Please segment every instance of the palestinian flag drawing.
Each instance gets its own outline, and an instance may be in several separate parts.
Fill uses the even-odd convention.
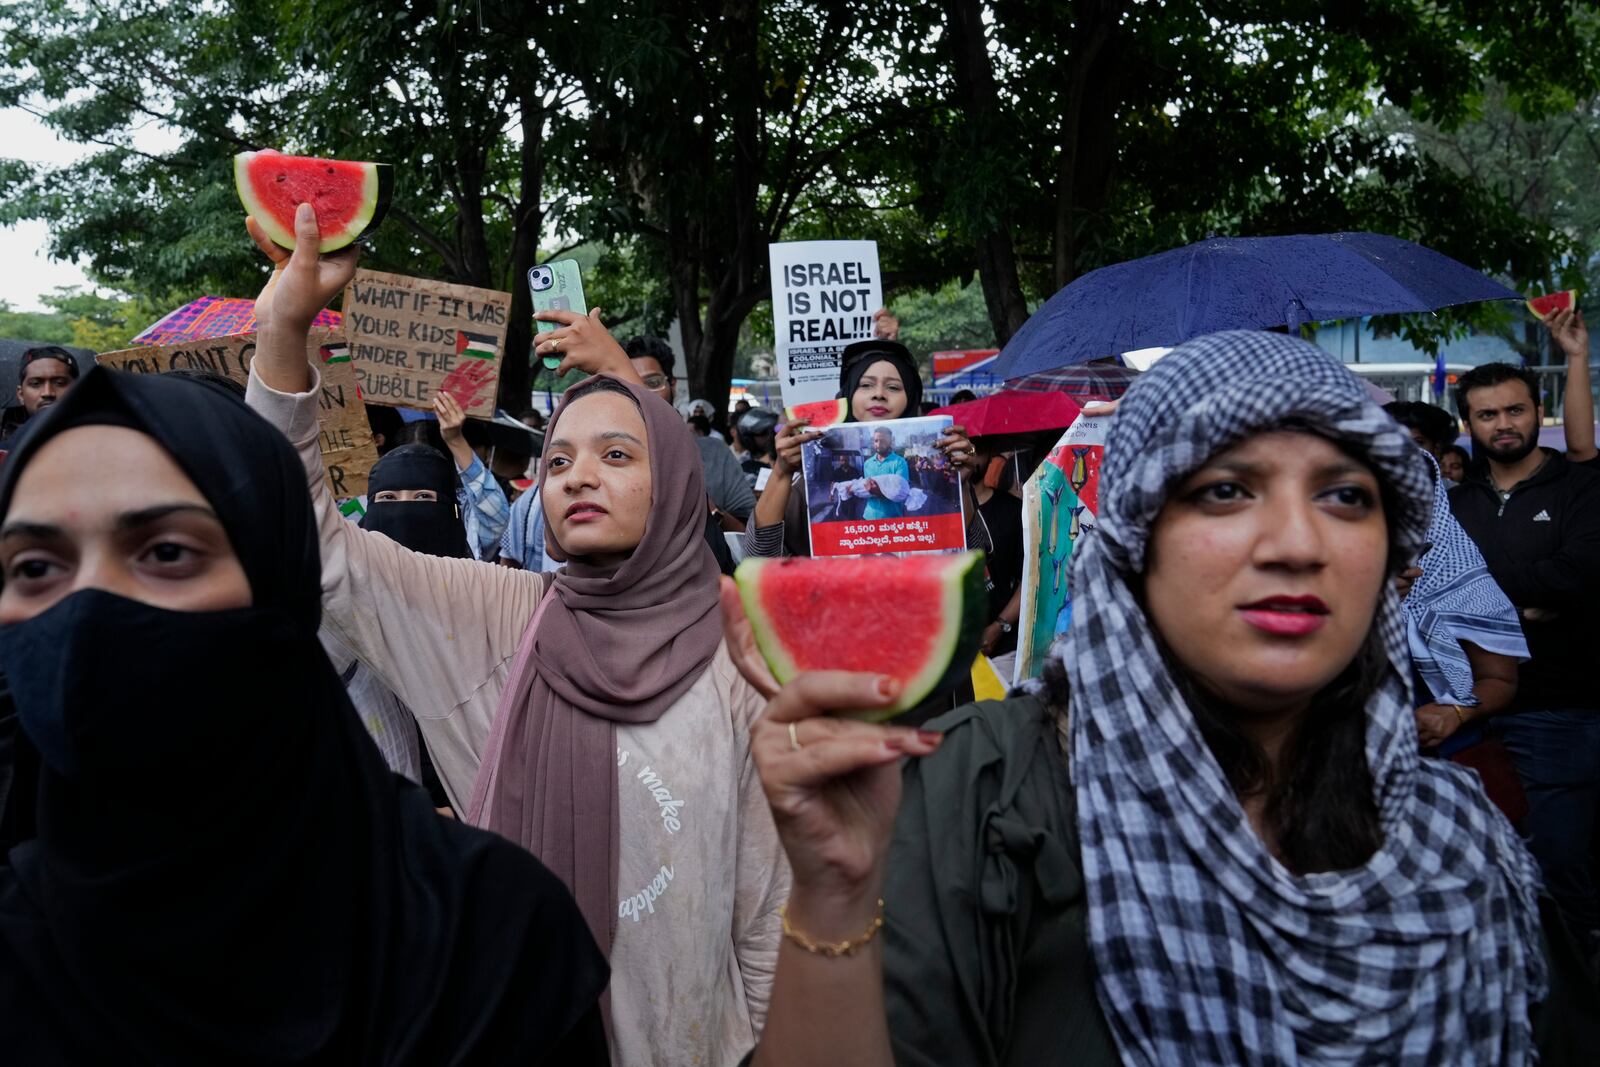
[[[456,354],[470,358],[490,360],[495,358],[499,342],[495,336],[476,333],[458,329],[456,341]]]
[[[350,362],[349,346],[343,342],[336,342],[328,345],[323,345],[319,348],[321,359],[325,364],[346,363]]]

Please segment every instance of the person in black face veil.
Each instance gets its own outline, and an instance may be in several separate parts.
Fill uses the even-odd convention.
[[[203,383],[94,370],[30,429],[9,459],[0,488],[0,655],[24,732],[41,759],[36,836],[14,847],[0,875],[0,1040],[6,1063],[184,1065],[605,1063],[606,1049],[598,1005],[608,970],[569,893],[534,857],[498,837],[434,815],[425,793],[390,774],[360,725],[317,639],[320,581],[318,540],[300,461],[283,437],[238,401]]]
[[[419,553],[450,558],[473,559],[455,495],[458,479],[454,462],[432,446],[411,443],[386,452],[368,478],[368,507],[359,524],[364,529],[376,531]],[[341,642],[325,629],[320,636],[362,721],[391,770],[425,786],[436,809],[447,810],[450,804],[410,710]]]
[[[362,528],[379,532],[415,551],[430,555],[455,558],[473,558],[456,502],[457,477],[453,462],[442,453],[426,444],[409,444],[388,452],[372,470],[368,484],[368,509],[359,524]]]

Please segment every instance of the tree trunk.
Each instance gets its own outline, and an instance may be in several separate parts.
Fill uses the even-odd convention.
[[[533,324],[531,318],[531,294],[526,280],[529,269],[537,263],[544,214],[542,204],[544,109],[538,91],[531,87],[523,93],[521,104],[522,145],[520,155],[519,196],[515,211],[510,276],[511,303],[499,384],[499,405],[516,417],[531,403]]]
[[[460,283],[486,288],[494,288],[494,280],[485,226],[483,200],[485,159],[488,149],[475,145],[463,145],[455,158],[460,194],[457,204],[456,229],[457,243],[461,253],[462,276],[455,280]]]
[[[696,399],[707,399],[720,411],[726,408],[740,329],[756,302],[757,282],[771,236],[762,224],[758,198],[760,193],[761,75],[758,67],[760,3],[731,0],[722,6],[728,44],[724,54],[742,58],[730,67],[731,134],[732,138],[731,195],[726,206],[727,257],[716,257],[704,238],[691,243],[696,252],[721,266],[706,304],[697,344],[691,348],[687,332],[684,337],[690,393]],[[680,295],[680,316],[685,311]]]
[[[998,87],[989,55],[987,37],[982,20],[983,6],[978,0],[946,0],[946,39],[951,50],[958,108],[963,112],[971,149],[984,155],[1001,149],[993,143],[994,118],[998,108]],[[1004,345],[1027,318],[1026,301],[1021,287],[1014,244],[1009,227],[1003,219],[993,219],[974,236],[975,252],[989,317],[999,344]]]
[[[998,232],[981,237],[977,243],[978,271],[997,344],[1003,347],[1028,318],[1027,304],[1021,290],[1015,251],[1009,230],[1002,227]]]
[[[1079,17],[1069,41],[1070,73],[1062,92],[1061,123],[1053,240],[1053,280],[1056,291],[1067,285],[1079,275],[1080,223],[1084,215],[1102,211],[1109,196],[1116,106],[1113,40],[1121,7],[1114,3],[1080,3],[1077,8]]]
[[[697,380],[697,373],[705,364],[706,355],[702,352],[703,324],[700,302],[700,272],[698,258],[686,234],[669,238],[669,249],[672,295],[680,332],[680,338],[685,361],[682,371],[687,380],[690,397],[700,396],[697,390],[703,386]],[[687,225],[679,224],[686,230]]]

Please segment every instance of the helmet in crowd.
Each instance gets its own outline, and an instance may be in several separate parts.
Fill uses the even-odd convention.
[[[737,421],[736,428],[742,437],[757,436],[774,432],[778,421],[778,415],[770,409],[754,407],[742,414]]]

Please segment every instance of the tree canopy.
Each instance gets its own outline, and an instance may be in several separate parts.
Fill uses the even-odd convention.
[[[15,0],[0,6],[0,105],[25,106],[90,153],[65,168],[0,161],[0,221],[47,220],[54,254],[85,258],[96,281],[159,309],[203,294],[250,295],[264,271],[242,228],[229,157],[247,147],[386,161],[397,169],[395,211],[365,252],[372,267],[509,290],[514,298],[509,352],[526,353],[531,336],[524,274],[538,260],[582,243],[594,250],[586,282],[592,300],[639,332],[679,325],[693,395],[725,397],[745,323],[769,295],[766,244],[788,238],[875,237],[890,289],[947,318],[981,293],[988,331],[979,338],[966,317],[942,343],[926,323],[907,324],[913,338],[945,348],[1004,342],[1040,300],[1088,269],[1206,237],[1370,228],[1419,241],[1523,287],[1570,279],[1596,254],[1595,118],[1600,88],[1600,4],[1513,0],[1492,7],[1455,0],[1388,0],[1384,3],[980,0],[855,4],[834,0],[728,0],[711,6],[656,0],[450,0],[400,5],[362,0],[118,0]],[[528,359],[506,359],[505,404],[521,408],[531,380]],[[174,147],[150,152],[138,135],[156,126]]]

